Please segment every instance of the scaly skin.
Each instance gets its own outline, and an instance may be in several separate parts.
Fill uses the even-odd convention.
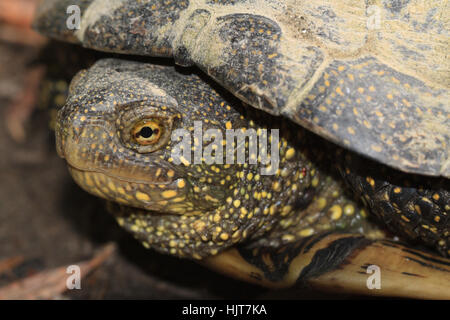
[[[334,164],[344,163],[343,172],[351,183],[356,183],[362,179],[369,184],[354,188],[360,193],[364,193],[370,208],[377,213],[386,203],[401,212],[388,215],[388,224],[396,230],[404,228],[405,216],[415,223],[412,230],[416,229],[417,221],[424,221],[436,229],[432,237],[425,233],[418,233],[424,241],[439,247],[442,254],[448,254],[448,217],[450,194],[446,189],[428,190],[413,186],[405,192],[395,192],[399,185],[390,184],[390,176],[385,176],[386,181],[362,175],[350,175],[357,168],[349,166],[350,172],[346,172],[344,151],[287,121],[260,113],[252,113],[251,108],[243,108],[240,102],[213,88],[196,75],[183,75],[168,67],[109,59],[100,61],[88,71],[81,71],[72,83],[67,103],[59,113],[56,133],[59,154],[67,160],[72,175],[78,184],[90,193],[120,204],[110,206],[120,225],[132,232],[145,246],[173,255],[199,259],[216,254],[238,243],[245,243],[248,249],[262,247],[275,249],[327,231],[359,232],[370,238],[384,237],[381,231],[366,220],[364,210],[348,197],[336,173]],[[263,128],[280,128],[280,163],[275,175],[260,175],[262,164],[190,164],[185,161],[175,165],[171,152],[178,142],[171,139],[172,130],[184,128],[194,132],[194,121],[201,121],[205,137],[207,129],[215,128],[224,133],[226,129],[253,128],[259,137]],[[160,134],[151,145],[143,143],[141,129],[144,120],[157,126]],[[395,193],[396,197],[378,199],[370,190],[381,184]],[[421,204],[414,202],[428,195],[427,201],[432,202],[432,215],[421,216]],[[363,169],[372,163],[364,162],[358,167]],[[415,210],[405,211],[412,204]],[[403,221],[401,225],[390,221]],[[436,216],[441,217],[436,225]],[[433,199],[436,193],[440,199]],[[419,182],[425,184],[423,177]]]

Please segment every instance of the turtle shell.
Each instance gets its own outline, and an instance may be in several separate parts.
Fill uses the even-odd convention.
[[[178,64],[185,66],[196,65],[247,104],[275,115],[282,115],[327,139],[356,152],[403,171],[429,175],[450,177],[450,108],[449,104],[450,62],[446,57],[450,43],[445,12],[449,10],[448,5],[439,0],[422,1],[384,0],[375,5],[363,0],[321,1],[225,0],[182,1],[84,0],[45,0],[38,11],[35,26],[43,34],[59,39],[79,43],[86,47],[112,52],[152,56],[173,57]],[[66,21],[71,18],[66,9],[74,4],[79,6],[81,14],[80,29],[69,30]]]

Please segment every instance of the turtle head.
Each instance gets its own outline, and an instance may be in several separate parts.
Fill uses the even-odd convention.
[[[258,200],[252,195],[254,186],[262,189],[262,184],[251,180],[263,179],[257,176],[258,164],[229,164],[203,159],[204,153],[197,159],[198,139],[213,141],[203,147],[203,151],[210,148],[211,157],[220,156],[223,160],[226,153],[220,154],[216,150],[226,145],[225,130],[232,128],[240,128],[251,125],[235,108],[230,106],[219,94],[197,76],[177,74],[173,68],[108,59],[99,61],[89,70],[80,72],[72,81],[66,105],[59,111],[56,129],[57,151],[67,162],[70,172],[77,184],[90,193],[121,205],[113,211],[123,226],[148,245],[166,252],[172,249],[168,244],[177,241],[182,247],[174,254],[198,257],[208,255],[250,236],[251,232],[261,227],[259,216],[263,212],[249,212],[253,205],[244,202]],[[263,220],[273,220],[273,216],[265,215]],[[240,217],[243,213],[250,215],[251,219]],[[215,139],[218,134],[224,139]]]
[[[195,161],[196,135],[209,131],[222,132],[235,121],[242,121],[234,110],[230,109],[206,115],[203,102],[193,103],[193,96],[179,103],[180,95],[174,97],[174,91],[164,87],[157,75],[163,76],[162,72],[154,72],[155,79],[151,81],[138,76],[135,69],[128,71],[121,65],[114,66],[115,60],[102,60],[89,71],[83,70],[72,80],[69,97],[65,106],[59,111],[56,132],[58,154],[67,161],[71,173],[76,182],[84,189],[93,194],[109,200],[137,208],[172,214],[194,214],[215,208],[230,194],[229,187],[235,180],[235,174],[229,175],[237,168],[230,166],[217,166],[200,161]],[[196,86],[195,91],[189,91],[192,95],[202,95],[201,86]],[[186,91],[179,88],[179,93]]]

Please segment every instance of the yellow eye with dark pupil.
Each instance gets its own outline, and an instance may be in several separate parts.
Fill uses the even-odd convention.
[[[145,126],[137,134],[143,138],[149,138],[154,134],[158,134],[159,129],[154,129],[154,131],[151,127]]]
[[[137,143],[141,144],[142,145],[148,145],[156,143],[159,139],[161,135],[161,130],[159,124],[154,122],[145,122],[137,125],[136,125],[132,131],[132,135],[133,135]]]

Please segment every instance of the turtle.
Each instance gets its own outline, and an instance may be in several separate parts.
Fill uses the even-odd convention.
[[[66,105],[59,111],[56,132],[58,153],[66,159],[71,175],[82,188],[109,201],[108,206],[120,225],[132,233],[143,245],[178,257],[194,259],[216,270],[259,285],[278,288],[306,283],[329,289],[340,289],[367,294],[367,272],[377,267],[385,273],[382,294],[418,297],[448,297],[450,200],[449,175],[449,148],[448,63],[444,57],[448,41],[442,6],[438,2],[360,1],[252,1],[248,0],[190,1],[69,1],[43,1],[34,26],[45,35],[102,51],[173,58],[180,67],[196,66],[203,72],[119,59],[103,59],[87,70],[81,70],[72,81]],[[262,163],[260,154],[244,147],[244,159],[256,159],[255,163],[205,162],[196,134],[211,143],[205,148],[215,161],[223,155],[220,148],[239,145],[250,146],[253,137],[262,142],[271,128],[279,128],[281,137],[271,136],[263,149],[280,157],[279,162]],[[80,30],[67,30],[67,7],[76,3],[82,11]],[[239,132],[249,140],[210,142],[230,129]],[[440,255],[400,243],[391,234],[435,248]],[[195,146],[179,147],[193,133]],[[368,211],[385,225],[380,225],[367,218]],[[194,164],[186,158],[194,152]]]

